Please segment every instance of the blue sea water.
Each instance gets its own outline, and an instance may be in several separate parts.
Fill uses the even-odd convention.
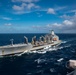
[[[61,45],[57,46],[59,47],[51,48],[46,50],[36,51],[29,52],[17,55],[4,57],[0,57],[0,75],[65,75],[70,72],[73,71],[66,68],[66,62],[70,59],[76,59],[76,34],[58,34],[58,35],[62,41]],[[35,35],[37,36],[37,40],[41,35],[46,35],[44,34],[0,34],[0,46],[5,45],[11,44],[10,43],[10,39],[14,39],[14,44],[18,43],[22,43],[24,42],[24,38],[22,37],[27,36],[29,38],[29,42],[31,42],[31,38]]]

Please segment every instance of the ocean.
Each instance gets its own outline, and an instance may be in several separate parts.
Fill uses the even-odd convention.
[[[76,60],[76,34],[56,34],[60,37],[60,41],[61,39],[62,41],[61,45],[60,45],[57,47],[47,49],[36,51],[32,51],[20,54],[17,54],[13,56],[9,56],[3,57],[0,56],[0,75],[65,75],[72,71],[72,70],[66,68],[66,63],[69,59],[73,59]],[[0,34],[0,46],[5,45],[11,44],[10,43],[10,39],[14,39],[14,44],[21,43],[25,42],[24,41],[24,36],[28,37],[30,43],[32,38],[32,37],[36,35],[37,36],[37,40],[41,35],[46,35],[44,34]]]

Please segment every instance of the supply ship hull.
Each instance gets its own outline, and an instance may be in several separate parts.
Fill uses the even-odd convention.
[[[31,51],[43,49],[47,47],[57,46],[57,45],[61,44],[61,41],[60,40],[51,44],[47,44],[40,46],[33,47],[31,43],[27,44],[16,44],[12,46],[10,45],[0,47],[0,55],[2,56],[7,55],[11,55],[24,52],[25,51]]]
[[[0,47],[0,56],[10,55],[20,53],[27,51],[30,51],[43,49],[47,47],[47,48],[61,44],[61,39],[60,41],[58,36],[54,34],[54,31],[52,31],[51,34],[48,34],[44,36],[41,36],[39,40],[37,42],[36,37],[35,35],[32,39],[32,43],[28,43],[28,38],[24,36],[25,40],[26,41],[22,44],[13,44],[13,40],[12,38],[11,45],[1,46]]]
[[[28,50],[32,48],[32,46],[29,42],[28,44],[17,44],[13,45],[1,46],[0,49],[0,55],[7,55],[19,53],[24,52],[26,50]]]

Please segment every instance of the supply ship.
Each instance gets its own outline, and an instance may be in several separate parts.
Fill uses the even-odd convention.
[[[25,51],[32,51],[36,50],[45,49],[49,47],[57,46],[57,45],[61,44],[61,40],[59,40],[59,37],[55,34],[53,30],[52,29],[50,33],[40,37],[39,40],[36,40],[36,36],[35,35],[32,39],[32,43],[31,41],[29,44],[28,39],[25,35],[24,38],[25,40],[23,44],[13,44],[13,39],[11,39],[11,44],[10,45],[0,46],[0,56],[13,55],[13,54],[22,53]]]

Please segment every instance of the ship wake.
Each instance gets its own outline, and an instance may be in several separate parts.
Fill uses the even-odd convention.
[[[71,46],[71,44],[65,46],[61,46],[55,47],[56,46],[52,47],[48,47],[44,48],[45,49],[31,51],[27,50],[22,53],[18,54],[15,55],[20,56],[24,54],[29,54],[33,53],[37,54],[35,53],[40,54],[44,54],[48,52],[54,51],[61,50],[65,48],[67,48]]]

